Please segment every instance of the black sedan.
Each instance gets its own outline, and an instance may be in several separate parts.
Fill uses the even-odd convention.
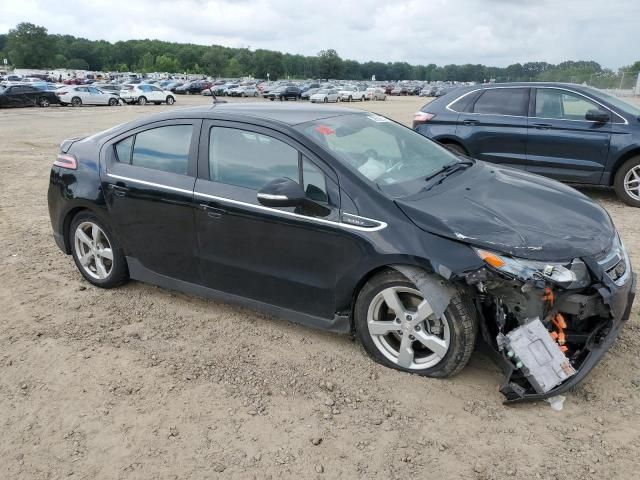
[[[28,85],[13,85],[0,90],[0,107],[25,107],[34,106],[47,107],[53,104],[58,104],[59,100],[54,91],[40,89],[36,87]]]
[[[297,100],[301,98],[302,92],[298,87],[292,86],[282,86],[268,92],[263,95],[263,97],[273,101],[277,99],[281,101],[288,100]]]
[[[608,349],[629,315],[636,283],[628,255],[607,213],[601,207],[568,186],[535,175],[461,157],[408,128],[373,113],[343,108],[244,104],[229,104],[164,112],[87,137],[65,140],[51,170],[48,203],[55,241],[64,253],[71,254],[80,273],[93,285],[109,289],[134,279],[181,291],[237,303],[307,325],[358,336],[370,357],[389,367],[426,376],[447,377],[459,372],[469,360],[478,335],[489,344],[508,376],[501,390],[510,402],[555,396],[581,381]]]

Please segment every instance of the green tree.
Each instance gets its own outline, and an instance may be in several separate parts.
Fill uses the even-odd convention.
[[[155,71],[160,72],[177,72],[179,65],[177,59],[173,55],[167,54],[162,55],[158,55],[155,60]]]
[[[210,46],[202,56],[201,60],[206,70],[210,75],[221,76],[227,64],[228,58],[223,47],[215,46]]]
[[[321,77],[327,79],[331,78],[335,79],[340,77],[342,72],[343,62],[337,52],[333,49],[329,49],[320,51],[317,56],[319,57],[319,73]]]
[[[87,61],[85,59],[81,58],[73,58],[69,60],[68,60],[65,66],[70,69],[77,70],[89,70],[89,65]]]
[[[20,68],[42,68],[50,66],[49,64],[52,51],[52,45],[48,37],[47,29],[30,23],[19,23],[16,28],[9,31],[6,40],[6,49],[10,60],[13,65]]]

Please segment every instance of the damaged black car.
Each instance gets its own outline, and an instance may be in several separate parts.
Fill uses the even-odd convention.
[[[112,288],[132,279],[215,299],[233,302],[302,324],[357,336],[371,358],[391,368],[432,377],[447,377],[458,373],[467,363],[479,338],[486,342],[507,375],[501,391],[509,402],[549,398],[569,389],[585,377],[610,346],[630,314],[636,281],[624,246],[607,212],[577,190],[549,179],[457,155],[417,133],[382,116],[353,109],[287,105],[229,104],[164,112],[90,136],[65,140],[51,171],[48,200],[55,241],[64,253],[71,254],[80,273],[97,287]]]

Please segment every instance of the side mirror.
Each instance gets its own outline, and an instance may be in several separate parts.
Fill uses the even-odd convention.
[[[586,112],[585,118],[587,121],[591,121],[600,123],[604,123],[608,122],[611,118],[609,112],[597,109],[592,109]]]
[[[306,194],[300,185],[296,182],[288,178],[277,178],[264,185],[257,193],[257,199],[262,205],[272,207],[283,207],[300,206],[306,202]]]

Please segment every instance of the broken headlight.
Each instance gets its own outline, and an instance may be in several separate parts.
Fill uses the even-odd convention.
[[[582,288],[587,286],[592,282],[586,266],[583,261],[577,258],[569,262],[564,263],[535,261],[512,257],[483,249],[473,248],[477,255],[488,265],[510,277],[513,277],[524,282],[538,280],[551,282],[565,289]]]

